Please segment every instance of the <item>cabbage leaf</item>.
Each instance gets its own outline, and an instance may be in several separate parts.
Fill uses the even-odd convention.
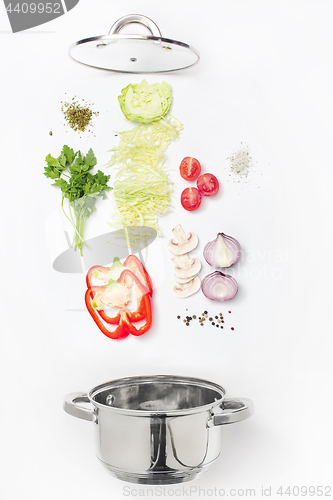
[[[167,114],[170,108],[172,98],[170,86],[164,81],[161,83],[150,84],[144,79],[140,84],[130,84],[122,90],[118,98],[122,112],[129,121],[143,123],[150,123],[159,120]]]

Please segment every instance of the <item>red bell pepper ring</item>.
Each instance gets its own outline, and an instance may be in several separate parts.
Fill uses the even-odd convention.
[[[107,274],[109,272],[109,268],[102,266],[94,266],[89,269],[89,270],[86,277],[86,281],[88,289],[90,288],[94,288],[94,290],[97,294],[98,290],[96,289],[100,288],[101,295],[105,292],[105,288],[101,286],[99,287],[97,286],[93,287],[92,284],[92,280],[93,274],[96,270],[97,271],[103,274]],[[115,317],[111,318],[106,314],[104,310],[97,310],[98,313],[105,322],[112,324],[118,324],[120,319],[120,313],[118,313]]]
[[[153,290],[152,282],[150,276],[141,262],[135,255],[128,256],[123,265],[124,267],[129,269],[139,278],[140,282],[148,288],[149,295],[152,296]],[[135,286],[137,299],[137,310],[133,312],[128,311],[128,317],[131,322],[139,321],[145,318],[145,306],[141,299],[141,292],[137,285]],[[87,287],[92,289],[92,280],[94,272],[97,272],[106,275],[111,270],[107,267],[97,265],[90,268],[87,274],[86,279]],[[111,324],[118,324],[120,317],[120,312],[113,319],[107,315],[104,310],[98,310],[98,313],[105,322]],[[131,285],[134,280],[129,284]]]
[[[152,282],[150,276],[141,262],[135,255],[129,255],[126,259],[123,265],[125,267],[130,269],[148,289],[150,297],[151,295],[152,297],[153,289]]]
[[[123,265],[126,268],[130,269],[148,289],[150,296],[152,296],[153,290],[152,282],[150,276],[141,262],[135,255],[129,255],[126,259]],[[102,274],[106,274],[111,270],[107,267],[97,265],[90,268],[87,274],[86,279],[87,286],[89,289],[92,285],[92,281],[93,273],[96,271]]]
[[[93,273],[96,271],[100,272],[98,273],[106,274],[109,272],[109,268],[108,267],[100,266],[96,265],[96,266],[91,267],[88,271],[86,278],[86,283],[88,288],[90,288],[92,285],[92,281]]]
[[[105,322],[111,324],[119,324],[120,318],[120,312],[119,312],[113,317],[109,317],[105,312],[103,309],[96,309],[91,305],[89,300],[89,304],[90,304],[93,311],[98,313]],[[106,292],[106,288],[102,286],[92,286],[87,289],[91,292],[89,294],[92,299],[97,298],[95,297],[99,295],[101,296]],[[87,301],[87,292],[86,294],[86,300],[85,298],[86,305],[89,311],[90,312]]]
[[[105,315],[104,311],[99,311],[93,308],[91,301],[91,298],[94,298],[95,294],[99,293],[94,290],[95,286],[87,289],[85,296],[85,300],[86,306],[90,314],[98,327],[102,332],[104,334],[110,338],[115,339],[125,338],[129,335],[129,331],[124,329],[121,331],[119,330],[120,314],[118,312],[119,320],[115,323],[118,324],[117,328],[113,331],[108,330],[103,322],[100,318],[98,314],[103,312]],[[95,288],[100,288],[99,286]]]
[[[128,269],[124,269],[119,278],[118,283],[125,283],[130,286],[134,282],[139,293],[138,302],[138,310],[133,313],[128,310],[126,304],[121,305],[121,311],[113,318],[109,318],[104,311],[99,311],[93,308],[91,300],[98,294],[102,295],[105,291],[104,287],[89,287],[86,292],[85,297],[86,306],[95,323],[106,336],[113,339],[119,339],[127,337],[130,334],[137,336],[141,335],[150,329],[152,322],[152,313],[151,300],[148,289],[145,287],[134,273]],[[98,313],[104,312],[103,316],[107,318],[105,322],[109,323],[118,324],[115,330],[110,331],[101,320]],[[146,323],[138,329],[130,321],[137,321],[140,319],[145,319]]]
[[[147,294],[151,296],[148,289],[141,281],[138,276],[128,269],[124,269],[130,272],[124,274],[124,277],[122,273],[117,283],[121,282],[120,278],[123,276],[123,282],[127,284],[130,288],[134,280],[135,282],[135,289],[137,301],[137,310],[133,312],[128,310],[127,315],[128,319],[132,322],[139,321],[145,319],[146,315],[146,303],[144,299],[144,295]],[[142,287],[139,286],[139,283],[145,287],[145,293],[143,293]],[[133,276],[137,277],[137,279],[133,280]],[[150,278],[147,272],[149,279],[150,282]]]

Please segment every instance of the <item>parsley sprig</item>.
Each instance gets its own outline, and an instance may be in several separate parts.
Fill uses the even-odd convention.
[[[90,172],[97,163],[97,161],[91,148],[84,157],[79,150],[74,154],[74,150],[64,145],[61,153],[58,158],[54,158],[49,154],[46,158],[47,165],[44,169],[44,175],[56,181],[52,185],[60,187],[62,194],[62,210],[73,226],[75,230],[73,244],[76,251],[79,247],[81,256],[82,254],[83,245],[87,245],[84,241],[84,230],[85,220],[96,210],[95,206],[96,200],[99,196],[106,200],[106,192],[113,188],[107,185],[111,175],[106,175],[99,169],[95,175]],[[64,209],[64,201],[66,197],[69,202],[69,216]]]

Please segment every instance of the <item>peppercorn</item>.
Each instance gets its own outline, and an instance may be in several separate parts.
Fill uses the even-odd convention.
[[[196,319],[196,315],[193,315],[193,319]]]
[[[207,311],[203,311],[205,312],[203,313],[207,315],[209,313]]]
[[[186,326],[189,326],[189,322],[186,322]]]
[[[213,318],[211,317],[210,316],[209,321],[212,321]]]
[[[215,325],[215,322],[210,323],[213,325]]]
[[[177,319],[180,319],[180,316],[178,314]]]

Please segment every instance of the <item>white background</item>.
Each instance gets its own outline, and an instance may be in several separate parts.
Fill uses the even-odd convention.
[[[56,20],[25,32],[12,34],[4,8],[0,5],[1,89],[1,234],[1,447],[2,465],[1,496],[4,500],[107,499],[123,498],[123,483],[108,475],[95,458],[92,424],[69,416],[61,408],[65,393],[88,389],[113,378],[144,374],[176,374],[207,378],[226,387],[228,396],[244,396],[254,400],[256,412],[252,418],[224,429],[223,453],[210,473],[187,486],[224,490],[254,488],[259,498],[262,486],[270,488],[275,499],[279,486],[330,486],[332,463],[332,207],[332,169],[333,7],[331,1],[285,0],[133,1],[81,0],[73,10]],[[169,147],[167,155],[172,174],[175,198],[173,211],[160,220],[165,236],[159,240],[163,259],[156,267],[152,251],[146,265],[155,283],[153,328],[145,336],[116,342],[102,336],[84,308],[84,274],[64,274],[54,271],[47,241],[50,221],[60,206],[60,194],[43,175],[46,154],[58,156],[64,143],[86,152],[92,146],[102,171],[110,157],[109,149],[118,143],[113,132],[129,128],[116,102],[119,91],[129,83],[141,81],[141,76],[107,73],[79,65],[68,58],[67,47],[78,39],[107,33],[113,21],[131,12],[145,15],[156,21],[164,36],[189,43],[199,50],[202,61],[192,69],[168,75],[145,75],[150,84],[165,79],[173,91],[172,113],[185,125],[180,140]],[[242,261],[229,272],[238,278],[240,290],[235,300],[221,306],[209,301],[200,293],[183,302],[173,295],[172,265],[166,245],[175,224],[197,232],[201,242],[195,253],[201,260],[204,245],[222,231],[239,239],[243,249]],[[215,173],[221,182],[221,192],[192,213],[184,212],[178,200],[186,184],[176,171],[183,156],[198,157],[205,171]],[[59,103],[72,95],[92,101],[100,114],[95,121],[94,134],[79,135],[64,126]],[[248,144],[255,164],[247,183],[234,183],[230,177],[228,156],[237,150],[241,142]],[[225,329],[186,327],[175,318],[187,312],[194,314],[204,309],[226,313]],[[97,211],[87,224],[87,236],[96,234],[99,225]],[[172,485],[163,492],[167,496],[178,493]],[[212,271],[206,263],[200,276]]]

